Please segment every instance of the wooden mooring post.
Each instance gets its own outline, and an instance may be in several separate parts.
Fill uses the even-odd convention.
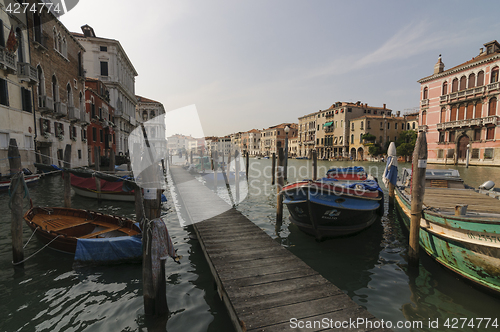
[[[94,155],[95,167],[95,171],[98,172],[100,171],[100,149],[98,146],[94,146]],[[99,204],[101,201],[101,183],[100,178],[96,177],[95,178],[96,189],[98,202]]]
[[[9,139],[8,155],[11,177],[11,181],[10,186],[12,198],[11,199],[11,230],[12,242],[13,264],[19,266],[23,266],[21,262],[24,260],[24,253],[22,236],[23,234],[23,190],[24,192],[23,179],[24,175],[22,172],[21,159],[18,148],[16,139]]]
[[[213,160],[213,165],[214,183],[214,191],[217,191],[217,179],[218,161],[218,151],[214,151]]]
[[[239,199],[240,197],[240,155],[239,150],[235,150],[234,156],[235,162],[235,199],[237,205],[240,201]]]
[[[420,132],[418,136],[413,154],[412,169],[413,169],[412,176],[411,201],[411,221],[410,228],[409,249],[408,253],[409,257],[409,264],[414,267],[418,266],[419,254],[419,242],[420,222],[422,214],[422,208],[425,191],[425,175],[427,163],[427,145],[425,132]]]
[[[273,153],[272,156],[272,167],[271,171],[272,175],[272,185],[276,184],[275,183],[276,164],[276,153]]]
[[[276,224],[276,232],[278,233],[281,228],[283,215],[283,197],[281,191],[284,185],[284,155],[283,148],[278,148],[278,156],[277,179],[277,201]]]
[[[109,171],[113,173],[115,173],[115,152],[111,147],[110,151],[109,162]]]
[[[312,158],[313,176],[313,180],[316,180],[317,178],[317,154],[316,150],[313,150],[312,153]]]
[[[231,156],[231,150],[229,150],[228,158],[227,163],[227,170],[226,168],[227,174],[227,179],[230,179],[230,170],[231,166],[230,168]]]
[[[246,179],[248,182],[249,174],[249,153],[247,150],[246,155],[246,163],[245,167],[246,173],[245,171],[246,175]]]
[[[64,172],[64,207],[67,208],[71,208],[71,179],[70,172],[66,170]],[[66,169],[70,169],[71,167],[71,145],[67,143],[65,148],[64,155],[64,168]]]

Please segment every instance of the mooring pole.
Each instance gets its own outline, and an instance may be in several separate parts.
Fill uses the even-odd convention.
[[[99,148],[98,146],[94,146],[94,153],[95,167],[95,171],[98,172],[100,171],[100,153]],[[95,182],[97,195],[98,203],[102,202],[101,201],[101,184],[100,177],[99,179],[96,175],[95,180]]]
[[[214,190],[216,193],[217,189],[217,178],[218,160],[218,151],[215,151],[214,154],[214,162],[213,160],[214,170],[213,172],[214,176]]]
[[[276,184],[275,183],[276,164],[276,154],[274,151],[272,154],[272,167],[271,171],[272,175],[272,185]]]
[[[234,152],[235,158],[235,192],[236,190],[235,196],[236,204],[237,204],[241,201],[239,200],[240,196],[240,189],[239,185],[240,179],[240,155],[239,150],[235,150],[235,154]]]
[[[144,229],[143,220],[143,201],[142,188],[140,187],[135,183],[134,184],[134,189],[135,207],[136,221],[140,224],[141,230]],[[134,143],[133,148],[133,150],[132,150],[134,154],[140,154],[142,150],[140,149],[141,144],[139,143]],[[130,157],[128,163],[128,168],[132,170],[131,165]]]
[[[230,170],[231,154],[231,148],[229,151],[227,165],[227,170],[226,168],[227,174],[227,179],[230,179]]]
[[[24,253],[22,237],[23,231],[23,190],[24,192],[23,179],[24,175],[22,172],[21,160],[16,141],[14,138],[9,140],[8,155],[11,177],[10,189],[12,197],[11,210],[11,232],[12,240],[13,262],[15,264],[24,260]],[[21,262],[18,266],[22,266]]]
[[[249,174],[249,153],[247,150],[246,155],[246,166],[245,164],[246,172],[246,179],[248,182]]]
[[[109,164],[109,171],[113,173],[115,173],[115,152],[111,147],[110,151]]]
[[[312,151],[313,165],[313,180],[316,180],[317,178],[317,154],[316,150],[314,150]]]
[[[64,207],[67,208],[71,208],[71,179],[70,172],[66,170],[64,172]],[[71,167],[71,145],[67,143],[65,148],[64,155],[64,168],[66,169],[70,169]]]
[[[281,191],[284,185],[284,164],[285,160],[283,148],[278,148],[278,162],[277,173],[277,201],[276,224],[276,232],[278,233],[281,228],[283,215],[283,199]]]
[[[409,245],[409,253],[408,251],[410,265],[414,266],[418,266],[419,254],[419,242],[420,222],[422,214],[422,208],[425,191],[425,175],[427,163],[427,151],[426,132],[420,132],[418,136],[413,154],[412,169],[413,167],[412,179],[411,202],[411,219]]]

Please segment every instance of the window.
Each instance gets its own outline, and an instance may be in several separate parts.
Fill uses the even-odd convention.
[[[377,114],[377,110],[374,110],[373,114]]]
[[[491,82],[489,83],[494,83],[498,82],[499,71],[499,67],[495,67],[495,69],[494,67],[491,73]]]
[[[477,84],[478,88],[479,86],[483,86],[484,84],[484,71],[480,71],[477,76]]]
[[[80,148],[78,151],[78,159],[82,159],[82,151]]]
[[[107,52],[107,46],[100,46],[100,51],[103,52]]]
[[[443,132],[439,132],[439,141],[437,142],[442,142],[440,143],[444,142],[445,138],[445,133]]]
[[[354,123],[352,123],[351,130],[354,130]]]
[[[108,62],[105,62],[101,61],[100,64],[100,68],[101,76],[108,76]]]
[[[370,125],[370,121],[368,119],[367,121],[367,129],[371,129]]]
[[[422,100],[423,98],[423,100],[428,99],[428,89],[426,86],[423,90]]]
[[[390,123],[388,121],[387,125],[387,129],[390,129]]]
[[[364,129],[364,123],[362,120],[360,124],[360,129]]]
[[[451,114],[450,121],[456,121],[457,117],[457,106],[455,105],[454,104],[451,108]]]
[[[471,159],[479,159],[479,149],[477,148],[473,149],[472,148]]]
[[[383,128],[383,122],[380,122],[380,128]]]
[[[475,74],[473,73],[469,75],[468,82],[468,88],[471,89],[469,88],[474,88],[475,86]]]
[[[9,134],[7,133],[0,133],[0,148],[5,149],[7,149],[9,146]]]
[[[473,117],[474,107],[472,103],[470,103],[467,105],[466,112],[466,119],[472,119]]]
[[[351,134],[351,144],[354,144],[354,136],[355,135]]]
[[[103,143],[104,141],[104,134],[102,129],[101,128],[99,134],[100,132],[100,142]]]
[[[5,47],[5,42],[4,31],[3,26],[4,28],[4,24],[2,20],[0,20],[0,27],[2,27],[2,29],[0,29],[0,46]]]
[[[454,149],[448,149],[447,152],[447,158],[453,158],[454,156]]]
[[[34,145],[32,136],[25,135],[24,138],[25,149],[29,150],[33,150],[34,149]]]
[[[467,82],[467,78],[464,76],[462,76],[460,80],[460,90],[465,90],[466,88]]]
[[[489,140],[490,140],[494,139],[495,127],[487,127],[486,132],[486,139]]]
[[[7,106],[9,106],[9,101],[8,92],[7,81],[3,79],[0,79],[0,104]]]
[[[343,120],[341,120],[340,124],[340,128],[343,128]]]
[[[452,82],[452,92],[457,92],[458,90],[458,83],[459,83],[457,78],[455,78]]]
[[[484,159],[487,160],[492,160],[493,158],[493,148],[486,148],[484,151]]]
[[[399,129],[398,128],[398,123],[397,122],[393,125],[395,125],[395,130]]]
[[[498,98],[494,97],[490,99],[489,104],[488,116],[496,115],[496,111],[497,99]]]
[[[79,52],[77,57],[78,65],[78,76],[83,77],[84,70],[83,67],[82,54],[83,53]]]
[[[349,112],[352,112],[352,108],[347,108],[348,113]]]
[[[466,105],[462,104],[459,106],[458,119],[459,120],[464,120],[465,118],[465,106]]]
[[[94,142],[98,141],[97,140],[97,130],[94,126],[92,129],[92,137]]]
[[[474,132],[474,141],[480,141],[481,139],[481,129],[475,129]]]
[[[443,159],[444,153],[443,149],[438,149],[437,158],[439,159]]]
[[[446,95],[447,93],[448,88],[447,83],[448,82],[444,82],[442,88],[442,95]]]
[[[21,92],[22,106],[22,110],[28,112],[32,113],[32,106],[31,91],[28,90],[23,87],[21,87]]]
[[[455,131],[450,131],[449,134],[449,139],[448,141],[450,142],[454,142],[455,140]]]

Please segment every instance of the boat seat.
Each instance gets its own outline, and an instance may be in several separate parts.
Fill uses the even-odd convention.
[[[121,228],[123,228],[117,225],[116,226],[110,227],[100,231],[92,233],[79,237],[80,238],[92,238],[105,233],[113,231],[118,230]]]
[[[86,220],[81,222],[76,223],[68,224],[63,225],[63,226],[52,229],[52,231],[58,231],[62,230],[79,226],[84,225],[89,223],[91,221]]]

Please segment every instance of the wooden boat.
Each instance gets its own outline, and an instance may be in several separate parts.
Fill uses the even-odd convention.
[[[27,185],[32,185],[36,183],[37,183],[40,178],[40,174],[34,174],[30,175],[26,175],[25,174],[24,179]],[[10,179],[5,179],[0,181],[0,191],[5,191],[9,189],[11,181]]]
[[[420,244],[427,254],[445,267],[463,277],[491,291],[500,293],[500,202],[496,199],[479,193],[472,189],[467,189],[459,175],[458,170],[427,170],[424,203],[420,225]],[[411,216],[410,171],[404,170],[403,175],[395,189],[396,206],[405,224],[409,228]]]
[[[67,208],[55,208],[32,207],[24,216],[25,222],[36,235],[41,242],[56,250],[75,255],[75,260],[80,261],[100,263],[114,263],[132,260],[140,260],[142,256],[142,245],[140,237],[141,230],[133,220],[121,217],[108,215],[92,211]]]
[[[318,239],[329,237],[348,235],[358,232],[370,226],[384,212],[383,193],[376,180],[354,181],[342,181],[332,178],[324,178],[317,181],[307,180],[296,182],[283,187],[282,192],[284,196],[284,201],[290,213],[290,221],[296,225],[303,231],[314,236]]]
[[[86,178],[77,176],[73,174],[70,174],[71,178],[71,185],[76,194],[90,198],[106,200],[123,201],[134,202],[135,200],[134,190],[123,186],[125,182],[121,181],[117,181],[113,182],[102,179],[99,179],[101,186],[99,193],[96,189],[96,179],[91,177]]]
[[[37,163],[35,161],[34,165],[37,169],[38,174],[39,173],[46,174],[55,174],[63,170],[57,166],[53,164],[51,165],[39,163]]]

